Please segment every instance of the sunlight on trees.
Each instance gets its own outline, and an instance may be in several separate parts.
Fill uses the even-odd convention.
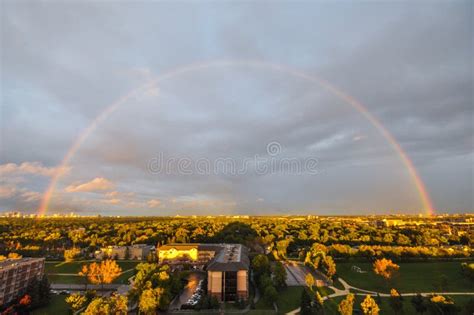
[[[396,264],[391,261],[393,260],[383,258],[375,261],[373,265],[374,271],[377,274],[381,276],[385,279],[387,280],[392,278],[395,272],[399,270],[399,265]]]

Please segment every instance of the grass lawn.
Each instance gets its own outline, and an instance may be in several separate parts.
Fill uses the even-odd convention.
[[[302,286],[293,286],[283,289],[279,294],[276,302],[278,307],[278,314],[284,314],[299,307],[300,307],[303,288]]]
[[[338,314],[337,306],[344,297],[338,297],[330,300],[326,300],[324,304],[326,310],[326,314]],[[411,297],[404,297],[403,308],[403,315],[418,315],[413,307],[411,303]],[[392,309],[389,304],[389,298],[381,298],[382,303],[379,306],[381,310],[380,314],[389,315],[396,315]],[[465,306],[471,297],[469,296],[451,296],[457,306],[462,310],[466,307]],[[366,296],[356,296],[356,300],[354,304],[354,310],[359,309],[360,311],[360,304]],[[462,312],[459,314],[463,314]]]
[[[92,260],[90,261],[85,261],[63,262],[45,262],[45,273],[73,273],[77,274],[80,270],[84,264],[89,264],[93,262]],[[118,265],[121,267],[123,271],[130,269],[134,269],[139,262],[137,261],[117,261]]]
[[[320,294],[322,297],[333,294],[334,292],[335,291],[328,287],[318,287],[317,289]]]
[[[256,310],[251,310],[248,312],[244,314],[248,315],[274,315],[277,313],[273,310],[260,310],[254,309]]]
[[[402,294],[405,292],[423,292],[440,291],[440,286],[443,276],[447,281],[447,285],[442,291],[459,292],[472,292],[474,289],[466,278],[461,273],[461,267],[460,262],[424,262],[400,263],[400,268],[397,275],[389,282],[384,280],[373,272],[371,263],[367,263],[351,262],[349,263],[338,263],[337,266],[339,276],[345,280],[351,285],[363,289],[381,292],[389,292],[391,288],[397,288]],[[364,271],[368,273],[358,273],[351,270],[353,264],[359,267]]]
[[[84,278],[74,275],[79,272],[82,267],[82,265],[90,263],[94,261],[80,261],[76,262],[59,262],[45,262],[45,270],[51,283],[78,284],[84,283]],[[134,274],[134,268],[140,262],[134,261],[117,261],[118,265],[122,268],[123,273],[116,279],[115,279],[113,283],[128,283],[128,279]],[[56,273],[59,274],[63,273],[66,274],[71,274],[69,275],[55,275]]]
[[[66,296],[64,295],[52,295],[51,298],[49,305],[32,311],[30,315],[48,315],[55,314],[59,315],[64,314],[69,314],[69,308],[66,302],[65,301]]]

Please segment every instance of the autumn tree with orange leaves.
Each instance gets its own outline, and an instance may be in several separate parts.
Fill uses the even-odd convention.
[[[376,274],[381,276],[385,279],[388,280],[392,278],[395,273],[399,270],[399,265],[396,264],[391,261],[393,260],[383,258],[375,261],[373,265],[373,269]]]
[[[104,284],[109,284],[113,282],[116,278],[120,276],[122,270],[118,264],[113,260],[105,260],[100,263],[94,262],[88,265],[84,265],[79,273],[79,275],[87,278],[90,283],[95,284],[99,284],[103,287]]]

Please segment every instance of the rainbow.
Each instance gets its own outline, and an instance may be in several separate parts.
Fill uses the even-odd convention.
[[[416,188],[423,206],[423,211],[430,215],[434,214],[434,208],[428,192],[413,163],[401,146],[392,135],[374,115],[370,113],[364,105],[354,98],[323,79],[314,75],[310,75],[301,71],[278,64],[252,60],[221,60],[202,63],[198,63],[176,68],[157,77],[124,95],[104,109],[79,136],[67,152],[63,159],[57,172],[52,177],[50,182],[42,198],[38,211],[38,215],[41,216],[47,212],[49,203],[55,190],[56,185],[60,178],[64,175],[64,171],[75,154],[87,138],[92,134],[99,124],[105,120],[121,106],[131,99],[151,90],[156,88],[156,84],[167,79],[192,72],[210,68],[236,66],[241,66],[259,68],[276,71],[298,78],[308,81],[322,87],[355,109],[375,127],[388,142],[397,154],[407,170]]]

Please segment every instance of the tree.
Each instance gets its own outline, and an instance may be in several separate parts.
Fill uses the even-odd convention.
[[[364,315],[378,315],[380,310],[379,306],[377,304],[373,298],[369,295],[367,295],[363,302],[360,304]]]
[[[474,314],[474,298],[470,298],[470,300],[466,303],[463,315],[470,315]]]
[[[254,257],[252,261],[252,267],[255,274],[258,277],[263,274],[269,274],[270,272],[270,263],[268,257],[264,255],[260,254]]]
[[[322,297],[318,291],[317,290],[315,296],[314,309],[314,313],[317,314],[324,314],[324,301]]]
[[[305,282],[307,286],[308,286],[311,291],[312,291],[315,284],[315,282],[314,278],[311,273],[308,273],[305,277]]]
[[[341,301],[338,306],[338,310],[340,314],[341,315],[352,315],[353,312],[354,296],[352,293],[349,293],[346,297],[346,298]]]
[[[119,295],[113,295],[109,297],[100,297],[96,298],[89,304],[87,308],[83,314],[86,315],[126,315],[128,311],[128,305],[127,307],[128,302],[127,297]]]
[[[377,274],[381,276],[385,279],[388,280],[392,278],[395,272],[399,270],[399,265],[396,264],[391,261],[393,260],[383,258],[375,261],[373,265],[374,271]]]
[[[276,242],[276,247],[279,259],[280,258],[286,259],[287,251],[287,249],[290,243],[290,240],[288,239],[284,239]]]
[[[332,257],[330,256],[325,256],[324,260],[324,264],[326,271],[326,275],[330,280],[336,273],[336,265]]]
[[[266,304],[271,305],[275,302],[278,296],[278,293],[274,286],[270,285],[266,287],[264,291],[263,298],[266,303]]]
[[[395,289],[391,289],[390,294],[390,298],[389,303],[392,309],[394,310],[395,314],[399,314],[403,312],[403,301],[401,296],[397,290]]]
[[[461,266],[463,275],[470,280],[471,284],[471,287],[474,283],[474,263],[462,263]]]
[[[277,261],[274,266],[273,271],[273,282],[276,288],[282,288],[286,287],[286,285],[287,273],[285,268],[281,262]]]
[[[428,310],[430,314],[437,315],[447,315],[456,314],[460,311],[459,310],[455,305],[453,300],[448,297],[448,298],[445,297],[441,295],[433,295],[428,301]]]
[[[21,259],[22,257],[23,256],[17,253],[11,252],[13,253],[9,253],[8,255],[8,259]]]
[[[84,279],[85,289],[85,291],[87,291],[87,287],[89,280],[89,276],[91,268],[90,269],[88,265],[83,265],[81,269],[78,274],[80,276]]]
[[[83,276],[87,276],[89,281],[94,284],[99,284],[103,287],[104,284],[110,284],[120,275],[122,271],[119,265],[113,260],[104,260],[99,264],[94,262],[89,265],[84,265],[79,275]]]
[[[154,290],[150,288],[143,291],[139,299],[139,311],[145,315],[151,315],[156,314],[157,309],[159,304],[159,295],[155,288]]]
[[[72,249],[65,250],[64,253],[64,258],[66,262],[70,262],[72,261],[81,254],[81,250],[77,248],[70,248]]]
[[[80,309],[86,304],[87,300],[86,296],[78,293],[74,293],[70,295],[65,299],[65,300],[68,305],[70,306],[74,313]]]
[[[302,290],[301,303],[300,314],[303,315],[309,315],[312,313],[311,308],[311,298],[306,289],[304,289]]]
[[[413,307],[414,307],[416,312],[422,314],[427,311],[427,306],[425,300],[422,295],[418,293],[418,294],[411,299],[411,303]]]

